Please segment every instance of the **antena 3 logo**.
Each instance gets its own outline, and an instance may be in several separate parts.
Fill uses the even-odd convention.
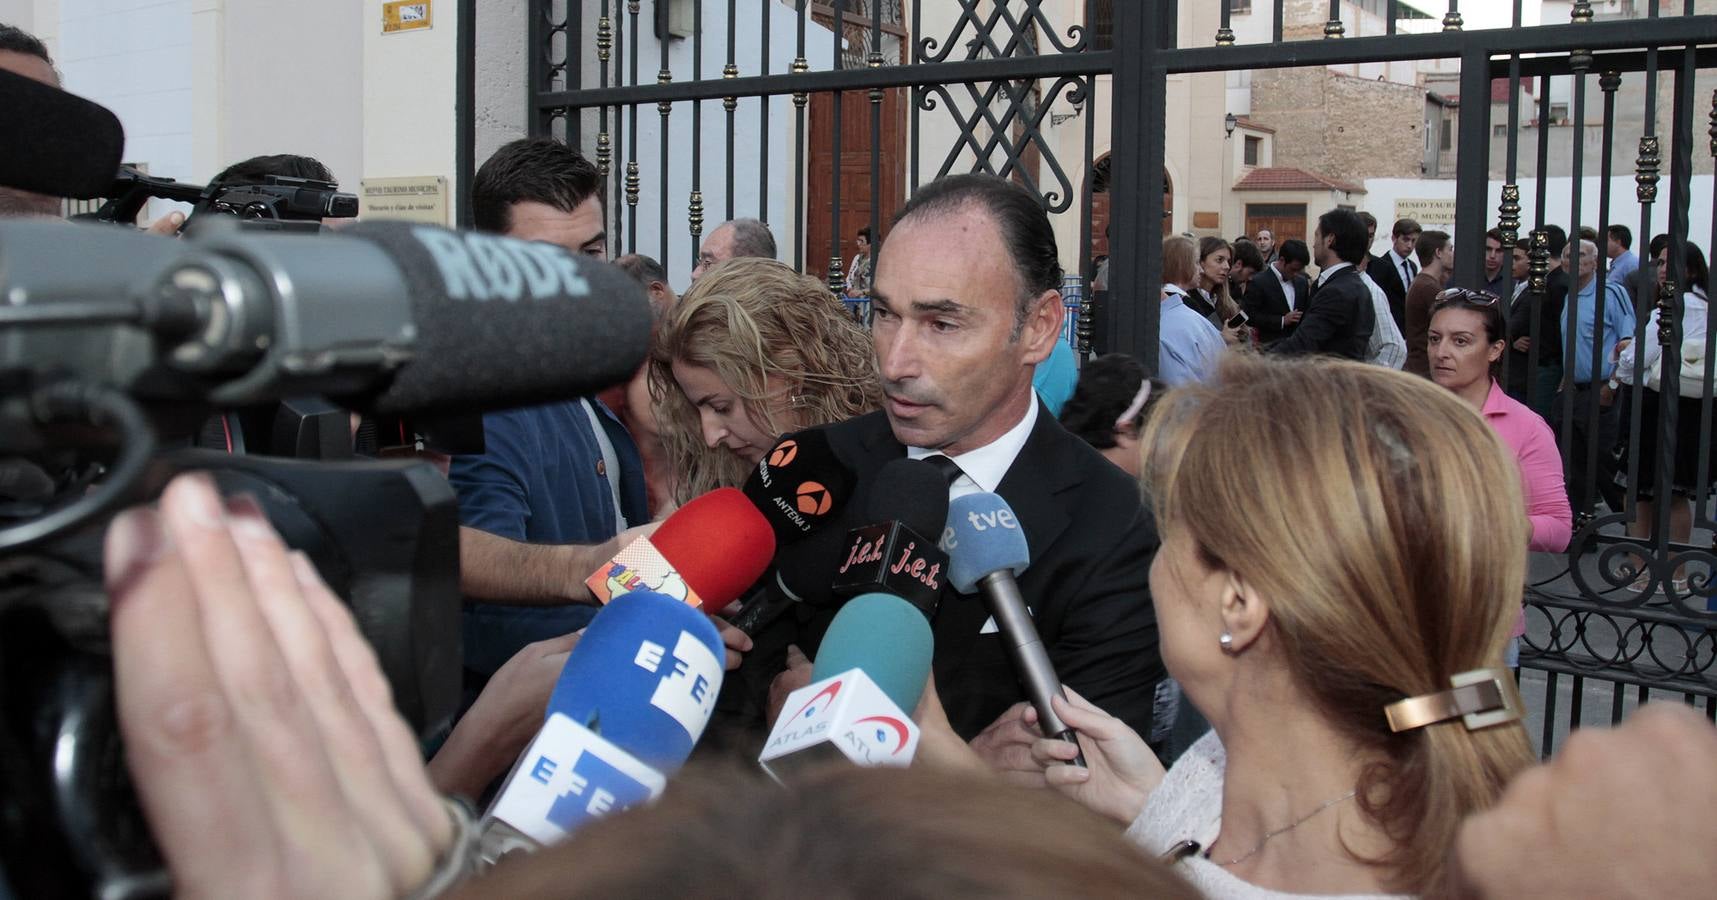
[[[772,449],[768,457],[768,463],[772,466],[777,468],[790,465],[797,456],[797,441],[787,440],[781,442]]]
[[[826,487],[817,482],[808,481],[799,485],[796,491],[795,507],[803,515],[820,516],[827,514],[832,506],[832,496]]]
[[[548,244],[507,239],[473,232],[455,232],[419,227],[411,232],[436,263],[450,299],[480,301],[501,300],[513,302],[528,298],[539,300],[565,295],[588,296],[591,291],[589,282],[579,271],[579,263],[565,250]]]

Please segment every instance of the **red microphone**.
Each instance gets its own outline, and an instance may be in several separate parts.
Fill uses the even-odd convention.
[[[697,497],[670,515],[652,536],[635,540],[587,579],[586,584],[601,603],[632,590],[649,590],[662,593],[713,613],[733,602],[763,575],[774,556],[776,544],[773,527],[739,488],[723,487]]]

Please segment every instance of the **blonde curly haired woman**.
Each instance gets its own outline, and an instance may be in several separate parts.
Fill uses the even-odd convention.
[[[737,257],[709,270],[665,317],[651,351],[650,383],[676,504],[718,487],[740,485],[782,434],[863,414],[880,408],[882,398],[870,337],[820,281],[773,260]]]

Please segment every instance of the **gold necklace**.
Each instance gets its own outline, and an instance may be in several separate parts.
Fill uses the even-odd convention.
[[[1241,855],[1225,862],[1212,860],[1222,867],[1230,867],[1246,860],[1261,850],[1269,840],[1274,837],[1292,830],[1331,807],[1356,796],[1357,788],[1340,796],[1326,801],[1310,812],[1286,826],[1266,833],[1260,841],[1252,849]],[[1205,858],[1210,858],[1207,850]]]

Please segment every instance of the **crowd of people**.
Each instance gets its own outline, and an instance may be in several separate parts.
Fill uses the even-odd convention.
[[[1387,253],[1370,256],[1376,223],[1342,208],[1321,215],[1310,240],[1165,239],[1160,358],[1155,376],[1126,354],[1076,361],[1064,337],[1061,254],[1039,198],[1009,180],[971,173],[922,184],[881,236],[865,231],[845,288],[871,305],[867,329],[824,284],[781,263],[767,223],[738,218],[711,231],[682,294],[657,260],[636,253],[617,260],[651,298],[651,352],[628,382],[596,395],[483,415],[484,451],[453,456],[445,473],[458,498],[465,702],[450,732],[421,741],[394,710],[375,655],[307,557],[288,548],[251,497],[222,497],[205,475],[180,476],[155,504],[122,512],[106,533],[117,710],[140,803],[180,893],[327,896],[1153,896],[1176,897],[1585,895],[1698,896],[1716,879],[1717,733],[1697,712],[1653,705],[1612,733],[1578,733],[1550,764],[1535,764],[1514,679],[1528,551],[1566,548],[1583,492],[1604,487],[1564,472],[1555,434],[1534,406],[1539,377],[1513,378],[1511,353],[1567,369],[1556,385],[1577,410],[1610,379],[1640,378],[1642,412],[1652,417],[1673,383],[1683,410],[1706,384],[1704,290],[1688,292],[1680,372],[1664,372],[1656,318],[1636,343],[1628,272],[1597,286],[1595,242],[1579,240],[1550,320],[1520,314],[1520,291],[1453,287],[1450,235],[1396,221]],[[469,802],[482,803],[540,727],[551,690],[596,608],[585,577],[679,506],[747,479],[784,434],[818,429],[854,481],[852,497],[819,526],[834,535],[871,523],[891,461],[929,460],[946,479],[949,500],[989,491],[1006,500],[1031,549],[1017,584],[1065,693],[1053,705],[1078,740],[1045,739],[987,605],[948,586],[930,617],[935,642],[916,763],[905,771],[826,767],[780,786],[715,758],[672,781],[660,802],[597,821],[565,843],[475,874]],[[477,230],[608,258],[601,176],[577,151],[546,137],[506,143],[478,169],[470,195]],[[730,670],[715,710],[722,749],[756,749],[784,690],[801,685],[841,602],[823,582],[794,593],[791,613],[748,635],[712,608]],[[1698,473],[1676,458],[1670,519],[1686,532]],[[1569,422],[1574,439],[1617,450],[1611,404],[1603,416]],[[779,547],[774,571],[818,571],[815,539]],[[1698,248],[1685,244],[1689,285],[1708,277]],[[744,599],[786,590],[769,574]],[[1669,242],[1652,258],[1661,279]]]

